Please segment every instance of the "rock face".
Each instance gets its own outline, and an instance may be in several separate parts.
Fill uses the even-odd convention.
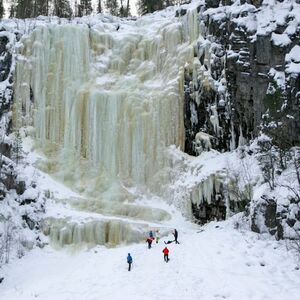
[[[219,200],[209,203],[205,202],[199,205],[192,204],[193,215],[194,215],[196,219],[196,223],[203,224],[207,222],[217,220],[217,221],[224,220],[225,220],[226,216],[226,207],[224,203],[219,198]]]
[[[277,221],[276,217],[277,205],[275,200],[274,199],[270,199],[265,196],[254,206],[253,212],[251,216],[251,230],[258,233],[263,233],[268,232],[273,235],[277,232]]]
[[[5,29],[0,29],[0,55],[1,59],[0,62],[0,81],[2,85],[0,92],[0,118],[2,118],[4,112],[8,112],[10,108],[12,99],[12,84],[13,80],[12,73],[12,53],[7,49],[12,38],[11,34],[5,31]]]
[[[251,220],[251,230],[258,233],[269,233],[273,235],[278,239],[299,239],[300,234],[298,225],[300,221],[300,206],[299,199],[297,198],[290,199],[290,203],[283,205],[278,205],[275,199],[271,199],[264,195],[259,201],[252,203]]]
[[[24,179],[17,167],[17,165],[13,160],[13,142],[9,135],[11,131],[11,123],[13,95],[13,84],[14,58],[13,50],[18,38],[16,34],[2,28],[0,31],[0,244],[5,242],[3,239],[5,230],[10,230],[11,234],[11,244],[15,246],[11,250],[12,256],[15,255],[14,251],[18,251],[17,256],[22,256],[25,249],[31,249],[40,241],[36,240],[39,234],[39,226],[44,209],[44,200],[40,195],[38,191],[30,185],[31,178]],[[34,231],[29,238],[19,238],[28,230]]]
[[[203,224],[209,221],[218,220],[225,220],[227,211],[226,206],[224,192],[224,186],[222,180],[219,176],[211,175],[201,182],[198,186],[194,187],[194,188],[190,196],[192,204],[192,211],[197,223]]]
[[[197,8],[199,25],[201,34],[195,46],[195,56],[193,68],[187,68],[185,74],[185,151],[191,155],[197,155],[201,152],[216,149],[220,151],[227,151],[243,145],[258,135],[264,116],[281,111],[281,115],[277,120],[284,124],[281,134],[286,138],[285,143],[291,146],[300,145],[300,115],[299,110],[300,92],[300,31],[299,4],[286,1],[278,2],[273,6],[262,5],[262,1],[246,1],[236,2],[233,9],[231,1],[222,1],[223,6],[219,6],[220,1],[211,0]],[[280,239],[297,224],[295,217],[289,219],[284,212],[291,209],[279,207],[274,199],[265,198],[254,204],[251,222],[252,230],[256,232],[268,232],[275,235]],[[221,193],[219,198],[212,197],[211,203],[205,200],[198,204],[193,203],[193,214],[201,223],[218,217],[212,213],[220,203],[225,207],[226,200]],[[275,95],[279,95],[280,101],[276,108]],[[277,15],[280,10],[280,17],[272,18],[271,15]],[[181,10],[178,16],[183,15]]]
[[[0,155],[3,155],[7,157],[11,157],[11,146],[10,142],[5,139],[6,134],[9,133],[11,125],[11,118],[9,113],[11,109],[13,97],[13,92],[12,88],[13,80],[13,71],[12,54],[11,49],[8,49],[10,44],[15,38],[15,36],[8,32],[3,28],[0,31],[0,95]],[[0,157],[0,169],[4,166],[1,158]]]
[[[198,15],[203,38],[198,40],[197,48],[206,50],[197,52],[197,58],[204,67],[195,72],[186,72],[185,89],[185,102],[186,152],[193,155],[197,154],[194,148],[194,138],[199,131],[207,133],[213,136],[212,143],[213,148],[220,150],[227,150],[232,149],[256,136],[259,131],[263,115],[269,108],[265,100],[266,96],[270,91],[270,87],[275,81],[275,86],[279,89],[287,103],[286,114],[294,117],[289,119],[285,118],[287,135],[291,144],[299,144],[300,140],[299,115],[299,72],[289,67],[287,56],[292,49],[300,43],[299,19],[295,13],[299,6],[288,3],[278,3],[273,7],[262,7],[258,11],[255,7],[260,7],[262,1],[245,1],[233,11],[230,6],[219,7],[218,1],[206,1],[206,7],[202,5]],[[275,13],[280,10],[284,17],[273,20],[268,17],[268,13]],[[213,83],[208,85],[203,82],[203,71]],[[299,62],[293,61],[297,67],[299,71]]]

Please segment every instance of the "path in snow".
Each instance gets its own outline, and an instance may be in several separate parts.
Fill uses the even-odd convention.
[[[202,233],[188,228],[179,230],[179,237],[180,245],[170,244],[170,261],[167,265],[163,260],[162,250],[164,246],[162,242],[148,250],[146,244],[139,244],[109,249],[99,246],[92,249],[75,254],[66,250],[56,251],[50,248],[33,250],[25,257],[5,267],[5,280],[1,286],[0,300],[8,300],[21,299],[65,300],[100,299],[154,300],[233,299],[241,300],[250,299],[281,299],[298,300],[300,291],[300,271],[295,269],[296,264],[291,254],[286,252],[284,245],[275,241],[263,240],[262,237],[250,232],[241,232],[233,229],[232,222],[221,222],[216,229],[216,223],[209,224]],[[132,272],[127,271],[126,257],[128,252],[132,253],[134,261]]]

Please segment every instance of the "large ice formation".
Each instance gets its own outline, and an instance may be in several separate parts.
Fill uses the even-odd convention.
[[[205,53],[205,62],[209,65],[209,56],[208,45],[201,46],[200,31],[196,8],[180,19],[172,15],[150,16],[133,21],[121,20],[120,30],[116,31],[113,19],[105,18],[92,24],[78,24],[72,23],[58,24],[50,23],[39,26],[30,34],[22,37],[17,57],[15,89],[15,127],[30,126],[34,128],[36,144],[47,156],[47,160],[40,167],[84,195],[95,200],[76,205],[89,211],[96,207],[99,213],[131,216],[142,219],[160,221],[169,218],[165,212],[148,210],[124,202],[133,200],[127,188],[133,186],[145,187],[156,194],[161,188],[161,184],[170,182],[169,173],[162,171],[171,167],[170,160],[166,154],[166,148],[171,144],[184,149],[184,93],[183,88],[185,67],[191,70],[201,67],[198,59],[193,59],[197,52]],[[81,236],[86,231],[82,226],[68,225],[59,230],[60,236],[55,238],[61,244],[88,239]],[[84,225],[93,227],[97,232],[99,224],[91,222]],[[124,228],[125,224],[109,225],[108,228]],[[211,120],[217,133],[218,129],[218,120]],[[54,228],[50,235],[58,236]],[[208,139],[205,147],[210,147]],[[195,77],[195,84],[200,80]],[[125,240],[120,236],[119,241]]]

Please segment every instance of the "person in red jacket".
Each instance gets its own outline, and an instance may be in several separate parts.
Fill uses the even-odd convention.
[[[165,247],[162,252],[163,252],[164,256],[165,263],[166,262],[170,261],[169,260],[168,253],[169,255],[169,249],[166,247]]]
[[[148,249],[150,249],[153,241],[153,238],[149,237],[148,237],[146,241],[148,244]]]

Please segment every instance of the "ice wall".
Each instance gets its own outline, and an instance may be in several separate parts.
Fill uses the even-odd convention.
[[[205,64],[209,62],[208,45],[199,46],[201,37],[196,6],[183,17],[175,18],[175,11],[146,16],[136,21],[120,20],[106,17],[76,20],[70,23],[59,24],[49,23],[38,26],[31,34],[23,37],[18,48],[15,85],[14,125],[18,128],[23,126],[32,128],[27,132],[33,132],[36,145],[48,158],[38,165],[44,171],[50,173],[84,196],[77,201],[66,201],[84,217],[82,221],[54,215],[47,220],[44,230],[56,246],[76,245],[81,243],[111,245],[134,242],[144,239],[148,228],[145,221],[158,226],[170,220],[171,216],[164,210],[135,203],[134,187],[141,191],[154,193],[173,201],[165,192],[168,186],[173,182],[174,168],[167,149],[171,144],[184,151],[185,139],[184,116],[184,81],[187,70],[195,75],[194,85],[200,81],[196,75],[201,65],[197,56],[205,48]],[[210,84],[205,78],[207,72],[202,69],[204,84]],[[143,229],[136,225],[142,221]],[[115,30],[118,23],[121,29]]]
[[[215,199],[218,194],[220,194],[221,180],[221,178],[215,174],[212,174],[206,178],[193,188],[192,192],[191,193],[191,200],[193,204],[199,205],[203,203],[204,202],[208,202],[206,203],[211,204]]]
[[[209,220],[223,220],[229,212],[229,207],[226,182],[224,175],[221,174],[221,172],[217,172],[210,175],[205,178],[200,182],[194,186],[190,194],[190,198],[192,203],[193,214],[199,223],[205,223]]]
[[[145,239],[146,233],[149,229],[147,225],[139,224],[133,224],[120,220],[102,220],[92,219],[88,221],[79,222],[63,219],[47,219],[44,225],[43,229],[44,235],[49,235],[53,246],[58,247],[62,247],[68,245],[79,246],[85,244],[92,246],[97,245],[115,246],[122,243],[126,244],[127,243],[139,242]]]
[[[166,147],[172,144],[184,149],[183,94],[184,66],[193,65],[194,46],[198,31],[195,12],[191,12],[184,20],[164,18],[157,20],[150,17],[133,22],[125,21],[117,32],[114,23],[108,24],[97,22],[92,27],[85,24],[48,24],[37,28],[27,37],[23,38],[18,57],[16,69],[15,96],[15,126],[34,126],[37,144],[48,156],[48,161],[43,167],[45,171],[53,173],[79,191],[94,195],[108,191],[113,183],[121,182],[127,186],[136,185],[149,186],[153,177],[165,167],[169,167],[169,161],[165,154]],[[120,186],[112,193],[121,198],[124,192]]]

